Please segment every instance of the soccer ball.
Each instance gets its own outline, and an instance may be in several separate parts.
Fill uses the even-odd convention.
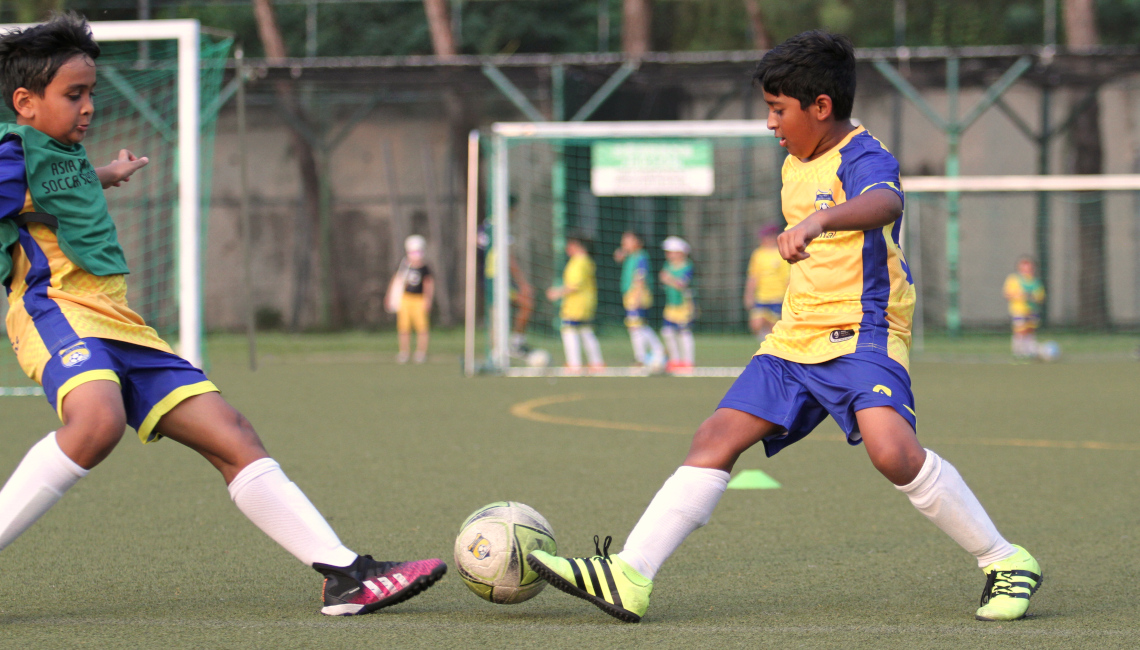
[[[1055,341],[1045,341],[1038,346],[1038,355],[1041,360],[1047,362],[1053,362],[1059,359],[1061,352],[1059,344]]]
[[[491,503],[477,510],[466,519],[455,542],[454,555],[457,568],[462,580],[473,592],[489,602],[500,604],[514,604],[530,599],[539,593],[547,584],[527,564],[526,557],[531,551],[540,550],[553,554],[557,551],[552,528],[542,515],[532,508],[521,503],[508,501]]]
[[[526,362],[528,367],[541,369],[548,367],[551,361],[551,355],[545,350],[536,348],[529,352],[526,357]]]

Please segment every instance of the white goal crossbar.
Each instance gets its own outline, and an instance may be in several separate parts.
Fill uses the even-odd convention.
[[[201,368],[203,361],[202,352],[200,226],[201,222],[200,149],[200,23],[192,19],[89,22],[95,41],[132,41],[177,40],[178,172],[179,193],[178,228],[179,332],[178,353],[196,366]],[[26,24],[0,25],[0,29],[25,28],[34,25]]]

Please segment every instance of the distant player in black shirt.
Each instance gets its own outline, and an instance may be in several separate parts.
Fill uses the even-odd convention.
[[[397,326],[399,345],[398,364],[409,361],[412,329],[417,333],[417,346],[414,358],[415,363],[422,363],[426,360],[430,336],[430,324],[429,319],[434,293],[434,280],[424,258],[426,242],[422,236],[412,235],[405,240],[405,248],[407,255],[402,262],[390,286],[386,302],[389,309],[397,314]]]

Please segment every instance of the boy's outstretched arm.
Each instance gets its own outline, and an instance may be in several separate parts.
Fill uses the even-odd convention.
[[[897,193],[887,189],[873,189],[829,209],[816,211],[794,227],[780,234],[777,239],[779,250],[783,258],[793,264],[811,256],[806,251],[807,245],[826,231],[860,231],[880,228],[893,222],[902,214],[903,204]]]
[[[129,180],[131,175],[149,163],[149,159],[145,157],[138,157],[128,150],[122,149],[119,153],[117,159],[106,165],[95,170],[103,188],[116,187]]]

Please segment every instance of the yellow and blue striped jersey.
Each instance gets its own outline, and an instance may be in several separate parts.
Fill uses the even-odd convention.
[[[793,265],[780,319],[763,343],[758,354],[769,354],[797,363],[819,363],[858,351],[883,353],[907,368],[916,291],[899,243],[901,217],[885,227],[864,231],[825,232],[807,246],[810,257]],[[789,227],[793,227],[814,212],[835,206],[872,189],[890,189],[903,198],[896,159],[862,127],[858,127],[827,153],[807,163],[789,155],[782,166],[782,208]]]

